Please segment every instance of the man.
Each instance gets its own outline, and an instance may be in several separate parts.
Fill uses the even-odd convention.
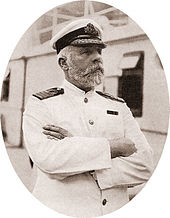
[[[37,167],[37,181],[34,188],[33,193],[41,202],[57,211],[70,216],[83,217],[91,217],[103,215],[111,212],[119,208],[128,202],[127,187],[144,183],[149,179],[151,171],[152,154],[151,149],[130,111],[123,100],[95,90],[95,87],[102,82],[104,72],[103,68],[102,51],[106,46],[102,40],[102,31],[99,25],[92,20],[85,19],[72,22],[51,39],[51,43],[52,47],[57,50],[58,62],[65,75],[65,80],[62,88],[53,88],[33,95],[28,101],[24,115],[24,134],[26,147],[31,158]]]

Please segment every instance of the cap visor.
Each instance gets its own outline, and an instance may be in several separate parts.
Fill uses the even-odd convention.
[[[94,45],[95,47],[95,45],[104,49],[105,47],[106,49],[106,44],[100,40],[98,39],[78,39],[74,40],[74,41],[70,43],[70,45],[79,46],[83,46]]]

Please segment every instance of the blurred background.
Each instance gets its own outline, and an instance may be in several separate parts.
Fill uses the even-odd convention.
[[[27,31],[22,37],[12,55],[9,61],[4,77],[1,94],[0,108],[2,131],[8,154],[16,172],[27,188],[32,191],[36,177],[36,169],[31,167],[27,153],[24,147],[24,142],[22,132],[22,116],[28,97],[34,93],[53,87],[58,86],[62,83],[64,76],[57,64],[56,53],[49,47],[49,41],[53,35],[67,24],[75,19],[91,17],[102,26],[104,33],[104,40],[108,47],[103,52],[105,75],[104,83],[98,88],[104,91],[119,97],[123,98],[131,109],[135,118],[139,124],[143,132],[154,151],[154,167],[158,163],[167,135],[169,112],[169,99],[166,79],[162,65],[158,55],[148,37],[138,25],[125,14],[119,10],[109,5],[103,3],[86,0],[82,0],[62,5],[48,12],[39,18]],[[139,191],[141,187],[135,187],[129,190],[130,199]]]

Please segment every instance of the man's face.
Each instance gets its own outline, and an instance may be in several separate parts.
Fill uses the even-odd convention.
[[[93,89],[98,85],[101,84],[103,77],[104,73],[102,57],[101,58],[102,49],[98,47],[90,46],[92,47],[89,46],[85,47],[72,47],[71,52],[67,60],[67,62],[69,69],[67,73],[66,78],[68,80],[79,88],[80,88],[86,91]]]

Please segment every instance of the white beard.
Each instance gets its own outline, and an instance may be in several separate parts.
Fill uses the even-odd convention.
[[[103,73],[104,71],[102,67],[97,66],[93,65],[95,66],[90,67],[85,70],[79,69],[74,67],[70,67],[69,71],[69,78],[77,82],[81,86],[85,88],[93,88],[101,84],[103,79],[104,73]]]

